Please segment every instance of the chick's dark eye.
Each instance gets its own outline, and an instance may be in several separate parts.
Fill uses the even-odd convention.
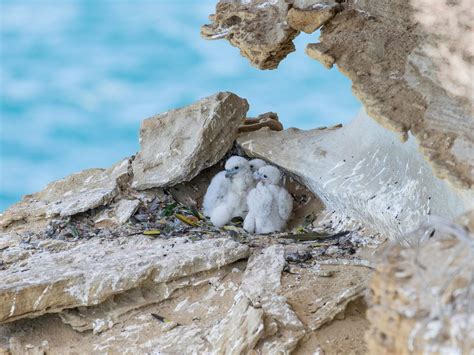
[[[264,175],[264,178],[267,178],[267,175]]]
[[[233,169],[238,170],[240,168],[237,166]]]

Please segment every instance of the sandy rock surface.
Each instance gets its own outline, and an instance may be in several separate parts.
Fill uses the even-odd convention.
[[[239,136],[238,143],[249,156],[265,159],[295,175],[298,179],[311,189],[314,194],[320,197],[329,210],[336,212],[332,219],[343,226],[354,221],[388,237],[399,238],[411,231],[427,219],[429,214],[452,218],[473,207],[474,196],[472,191],[454,189],[445,182],[434,177],[430,167],[419,152],[413,139],[405,143],[400,142],[396,135],[384,129],[371,120],[365,113],[361,112],[355,120],[345,127],[303,131],[294,128],[279,132],[263,130]]]
[[[339,265],[318,265],[320,257],[302,262],[294,255],[304,255],[303,249],[312,250],[309,243],[296,243],[270,238],[249,239],[249,243],[239,244],[228,239],[212,239],[199,242],[187,242],[181,237],[170,240],[140,241],[152,249],[147,253],[140,249],[145,258],[129,257],[144,263],[141,269],[135,264],[124,262],[128,267],[123,270],[112,269],[106,274],[94,263],[86,263],[104,278],[99,285],[93,278],[86,289],[79,281],[76,286],[77,291],[92,290],[81,294],[92,296],[87,305],[68,309],[55,314],[48,314],[31,319],[26,318],[0,325],[0,347],[9,348],[14,355],[28,351],[45,351],[50,354],[97,353],[145,353],[156,351],[167,353],[220,352],[226,351],[237,354],[254,350],[265,353],[294,351],[303,354],[316,344],[328,352],[343,348],[351,338],[356,353],[364,353],[365,344],[356,340],[368,326],[364,316],[365,306],[362,299],[372,270],[366,267]],[[147,268],[146,255],[157,254],[156,271],[149,273],[147,280],[134,276]],[[108,279],[121,275],[122,283],[134,286],[121,293],[117,288],[101,287],[109,284]],[[194,255],[193,250],[199,253],[207,249],[208,263],[202,264],[201,256]],[[48,290],[38,304],[38,310],[48,303]],[[326,327],[336,327],[341,333],[325,332]],[[96,302],[99,295],[111,295],[103,302]],[[182,254],[184,244],[189,248],[189,253]],[[249,260],[244,259],[250,250],[252,254]],[[116,242],[102,242],[112,247]],[[357,330],[352,327],[355,321],[359,326]],[[133,254],[126,248],[122,253]],[[168,250],[160,249],[162,245],[168,246]],[[171,257],[162,255],[170,252]]]
[[[467,352],[472,348],[472,245],[473,207],[474,129],[472,117],[472,99],[449,94],[436,74],[439,65],[427,54],[425,45],[438,40],[415,22],[409,0],[360,0],[356,1],[284,0],[219,0],[210,24],[200,30],[205,39],[227,39],[258,69],[274,69],[294,48],[292,41],[300,31],[312,32],[321,27],[321,41],[307,45],[306,53],[329,68],[336,66],[353,81],[353,90],[366,108],[350,125],[304,131],[293,129],[283,130],[274,113],[267,113],[255,120],[247,119],[248,102],[231,93],[219,93],[182,108],[146,119],[141,130],[141,152],[109,169],[89,169],[49,185],[44,191],[28,196],[1,215],[0,264],[0,354],[163,353],[294,353],[299,354],[370,353]],[[290,230],[266,236],[248,235],[237,220],[222,229],[214,228],[199,212],[199,204],[210,178],[222,168],[223,159],[235,153],[263,158],[285,171],[286,184],[296,202]],[[394,248],[383,243],[387,238],[400,242]]]
[[[208,97],[184,108],[169,111],[163,114],[152,117],[143,121],[140,132],[140,139],[141,149],[132,163],[133,171],[133,180],[131,186],[136,189],[141,190],[157,187],[174,185],[184,181],[188,181],[195,177],[200,171],[217,163],[232,146],[237,134],[238,127],[244,120],[249,107],[247,101],[234,94],[226,92]]]
[[[285,0],[260,0],[248,1],[232,0],[230,1],[219,1],[216,6],[216,13],[210,16],[211,24],[202,26],[201,35],[206,39],[214,40],[225,38],[234,46],[238,47],[242,55],[250,60],[251,64],[260,69],[274,69],[283,58],[296,49],[292,41],[299,32],[287,24],[286,18],[289,6]]]
[[[16,222],[23,223],[59,216],[65,217],[74,215],[110,203],[119,193],[121,189],[130,179],[130,159],[125,159],[108,169],[91,169],[85,170],[49,184],[43,191],[30,195],[25,196],[23,200],[9,208],[4,213],[0,214],[0,228],[5,228]]]
[[[372,325],[366,336],[368,346],[373,354],[409,354],[426,352],[443,354],[452,354],[456,353],[471,354],[474,348],[474,316],[472,312],[474,287],[473,279],[474,271],[474,230],[469,231],[464,223],[457,224],[444,220],[438,220],[425,226],[409,237],[411,243],[405,246],[393,246],[387,253],[387,257],[379,262],[370,287],[373,294],[371,306],[367,315]],[[471,213],[470,222],[474,221]]]
[[[472,188],[474,181],[474,122],[472,118],[473,96],[465,98],[448,94],[437,76],[438,68],[425,49],[427,44],[436,45],[437,38],[425,32],[414,19],[414,12],[408,0],[368,0],[350,1],[339,4],[314,0],[294,2],[292,6],[280,6],[280,2],[256,1],[239,2],[218,1],[213,28],[222,28],[226,34],[211,39],[225,38],[241,49],[241,54],[249,59],[252,64],[262,69],[275,69],[288,53],[288,48],[293,49],[292,40],[297,34],[275,36],[270,34],[281,33],[282,23],[290,26],[285,33],[291,34],[291,25],[296,30],[310,32],[323,25],[319,42],[308,44],[306,53],[330,69],[335,63],[340,71],[351,79],[354,93],[362,102],[369,116],[385,127],[398,132],[403,140],[408,139],[408,131],[415,136],[426,160],[433,166],[436,176],[448,180],[459,187]],[[273,45],[270,60],[263,65],[260,51],[248,50],[260,46],[270,47],[269,40]],[[245,18],[254,18],[256,13],[265,18],[265,25],[245,26]],[[210,27],[206,25],[202,28],[204,33]],[[281,46],[281,38],[285,38],[285,45]],[[230,19],[227,24],[219,19]],[[247,39],[252,39],[251,48]]]
[[[311,1],[310,4],[307,2],[295,2],[292,7],[288,12],[287,20],[289,25],[294,29],[308,33],[312,33],[328,22],[338,12],[343,8],[337,1]]]
[[[248,256],[249,251],[247,247],[228,240],[212,240],[189,243],[184,239],[179,239],[172,242],[135,237],[105,242],[99,239],[86,242],[72,243],[57,242],[43,244],[30,255],[19,262],[9,264],[0,274],[2,282],[0,290],[0,322],[6,322],[27,317],[34,317],[45,313],[58,312],[70,308],[97,305],[114,295],[138,288],[146,284],[159,284],[207,270],[218,268]]]

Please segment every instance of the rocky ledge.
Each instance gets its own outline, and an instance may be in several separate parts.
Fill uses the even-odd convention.
[[[374,353],[460,352],[472,350],[472,251],[474,224],[473,130],[469,98],[454,95],[433,75],[438,64],[425,52],[424,43],[438,40],[414,20],[412,7],[405,1],[225,1],[218,2],[211,24],[201,28],[205,39],[226,38],[260,69],[274,69],[294,48],[292,41],[301,31],[310,33],[321,27],[321,41],[307,46],[307,54],[331,68],[334,64],[353,81],[353,89],[366,108],[347,126],[322,127],[311,130],[283,129],[276,113],[265,113],[254,119],[246,116],[250,103],[230,92],[218,93],[187,106],[145,119],[140,130],[141,151],[107,169],[89,169],[49,184],[43,191],[29,195],[0,215],[0,353],[235,353]],[[230,154],[262,158],[285,171],[285,184],[296,202],[288,231],[262,236],[247,234],[237,220],[219,230],[200,214],[202,196],[210,180]]]

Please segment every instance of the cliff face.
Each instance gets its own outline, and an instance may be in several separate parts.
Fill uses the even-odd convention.
[[[328,211],[332,212],[331,220],[341,229],[354,222],[386,237],[399,240],[406,234],[415,229],[432,214],[451,219],[473,207],[474,194],[469,191],[453,188],[433,175],[429,165],[418,151],[415,140],[411,137],[406,143],[400,142],[394,133],[387,130],[376,123],[362,111],[351,123],[343,127],[307,130],[289,129],[280,132],[261,130],[239,136],[237,142],[248,155],[265,159],[293,174],[301,180],[315,195],[320,197]]]
[[[319,42],[307,44],[306,54],[330,68],[335,66],[352,80],[354,94],[361,100],[368,115],[383,127],[396,132],[403,143],[397,142],[359,118],[337,132],[301,132],[297,130],[278,132],[255,132],[237,139],[248,154],[263,157],[299,176],[330,208],[346,217],[352,216],[385,235],[396,235],[402,243],[390,249],[379,262],[371,283],[372,298],[368,313],[371,326],[366,336],[369,352],[375,354],[445,353],[469,353],[473,348],[474,324],[472,318],[472,252],[474,215],[470,212],[451,222],[455,216],[473,209],[474,165],[474,90],[472,83],[474,72],[473,12],[467,2],[409,0],[294,0],[289,2],[286,20],[282,20],[281,10],[273,25],[284,28],[287,42],[294,34],[292,30],[310,33],[321,27]],[[261,69],[275,69],[278,65],[277,59],[264,66],[246,49],[247,42],[235,38],[247,38],[249,27],[242,31],[239,18],[247,17],[263,8],[271,9],[277,2],[267,1],[264,7],[260,2],[219,1],[212,26],[205,26],[205,38],[213,37],[208,29],[217,27],[233,45],[237,45],[252,64]],[[219,3],[240,3],[239,11],[234,13]],[[383,207],[377,196],[398,206],[390,211]],[[424,203],[422,197],[425,192],[440,203]],[[344,148],[341,155],[331,141],[338,138]],[[257,23],[252,30],[252,38],[259,38],[260,28]],[[288,53],[287,49],[279,54],[267,53],[274,58],[283,59]],[[225,17],[233,17],[235,21],[231,25],[218,21]],[[403,209],[410,217],[397,224]],[[447,220],[426,219],[430,215],[443,215]],[[393,186],[394,180],[401,180],[404,176],[401,187]],[[360,164],[352,164],[350,159],[354,154]],[[451,203],[462,196],[465,204]],[[422,175],[412,175],[410,165]],[[297,159],[291,159],[301,144]]]
[[[307,46],[306,53],[329,68],[335,65],[353,81],[353,90],[366,107],[350,125],[309,130],[283,129],[274,113],[261,114],[257,119],[247,118],[248,102],[231,93],[218,93],[188,106],[149,118],[141,125],[141,152],[107,169],[89,169],[50,184],[41,192],[27,196],[0,216],[0,354],[89,352],[134,353],[158,351],[168,353],[214,352],[254,353],[367,353],[459,352],[472,346],[472,250],[474,215],[465,212],[474,208],[473,140],[472,97],[446,87],[436,74],[440,63],[427,53],[426,43],[434,47],[441,37],[427,32],[413,20],[413,11],[408,1],[223,0],[218,3],[211,24],[201,28],[205,39],[226,38],[260,69],[274,69],[294,48],[292,41],[301,30],[310,33],[321,27],[321,41]],[[199,201],[211,178],[222,166],[222,160],[234,153],[263,158],[283,169],[295,203],[296,231],[268,236],[252,236],[234,225],[216,229],[199,214]],[[380,251],[380,241],[388,238],[399,242],[374,267],[373,250]],[[366,319],[366,293],[371,275],[371,300]],[[365,344],[362,334],[368,329]]]
[[[231,348],[236,353],[258,352],[265,353],[298,351],[304,354],[323,338],[324,348],[331,352],[352,349],[356,337],[358,351],[364,352],[363,332],[368,325],[363,313],[366,307],[363,299],[372,265],[359,254],[366,244],[377,244],[378,239],[354,229],[335,234],[334,226],[313,222],[324,207],[320,200],[301,184],[287,176],[285,183],[295,201],[291,224],[299,229],[269,236],[247,234],[239,225],[232,224],[220,229],[213,226],[199,213],[200,201],[211,177],[222,168],[222,160],[243,150],[234,144],[239,133],[247,135],[263,127],[282,130],[276,114],[270,112],[251,119],[246,117],[248,102],[231,93],[218,93],[181,109],[172,110],[145,120],[140,131],[141,152],[107,169],[89,169],[49,184],[43,191],[27,196],[0,216],[0,354],[93,352],[122,353],[149,353],[158,351],[166,353],[223,353]]]
[[[414,243],[408,246],[393,246],[386,253],[384,259],[379,262],[371,282],[372,303],[367,316],[372,325],[366,335],[368,346],[373,354],[416,354],[420,353],[439,354],[470,354],[474,348],[474,317],[472,313],[474,285],[472,277],[474,272],[472,227],[474,226],[474,215],[463,215],[456,223],[439,220],[418,229],[412,237],[420,241],[431,235],[432,240],[428,242]]]
[[[354,93],[362,102],[369,116],[384,126],[399,133],[402,140],[407,140],[409,132],[414,135],[425,157],[433,167],[436,176],[449,181],[458,187],[471,188],[474,182],[474,122],[472,114],[473,97],[454,96],[446,91],[437,76],[438,67],[426,51],[426,45],[438,41],[434,36],[426,32],[414,19],[414,12],[408,0],[388,1],[363,0],[342,2],[310,0],[306,1],[294,1],[285,8],[284,1],[249,2],[231,1],[222,1],[218,3],[212,25],[205,25],[202,30],[205,39],[227,38],[233,45],[238,46],[251,63],[261,69],[274,69],[292,48],[288,43],[295,35],[295,31],[314,31],[322,24],[320,42],[307,45],[306,53],[330,69],[334,65],[352,80]],[[251,49],[264,42],[265,47],[256,52]],[[262,64],[262,50],[270,60]],[[247,17],[252,19],[253,27],[247,26]],[[269,38],[269,33],[277,32],[277,27],[279,35]],[[274,46],[267,45],[269,40],[273,41]],[[222,20],[232,18],[232,22]],[[265,11],[267,16],[260,15]]]

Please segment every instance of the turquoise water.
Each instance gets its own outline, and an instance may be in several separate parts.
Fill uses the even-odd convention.
[[[218,91],[231,91],[249,100],[251,116],[271,110],[277,112],[286,127],[308,128],[348,121],[358,111],[360,104],[351,94],[349,81],[335,69],[327,70],[304,54],[305,43],[317,40],[317,35],[302,35],[296,40],[297,51],[289,56],[276,71],[261,71],[254,68],[226,41],[206,41],[200,38],[199,29],[213,11],[215,1],[78,1],[16,1],[0,0],[0,210],[19,200],[22,195],[40,190],[49,182],[85,168],[106,167],[138,150],[138,130],[142,119],[167,110],[185,105]]]

